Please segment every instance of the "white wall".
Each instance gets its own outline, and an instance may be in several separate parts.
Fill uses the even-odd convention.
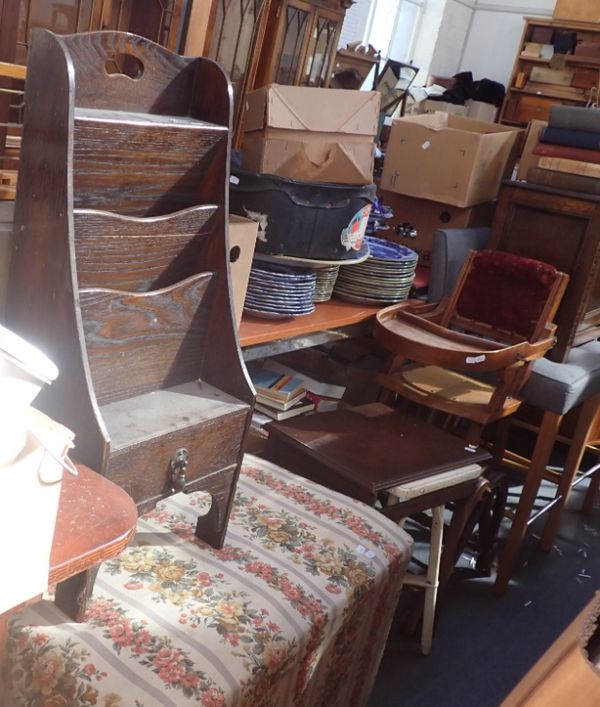
[[[413,62],[421,71],[415,85],[424,84],[428,75],[451,76],[461,71],[471,71],[475,80],[489,78],[507,86],[524,26],[524,16],[551,16],[556,0],[426,0],[413,55]],[[340,46],[363,38],[371,6],[376,0],[358,0],[347,12],[340,40]]]
[[[454,76],[460,69],[464,47],[475,11],[473,3],[467,4],[458,0],[448,0],[445,8],[440,31],[434,50],[429,69],[429,74],[439,76]]]
[[[372,2],[377,0],[357,0],[346,12],[338,44],[338,48],[344,48],[351,42],[363,40],[366,27]]]
[[[430,72],[430,67],[434,54],[437,45],[440,40],[440,35],[444,33],[443,26],[444,12],[448,0],[427,0],[420,20],[420,24],[413,54],[413,64],[421,70],[414,85],[425,84],[427,77]]]
[[[488,78],[507,85],[511,72],[524,26],[524,16],[551,16],[556,0],[507,0],[492,2],[485,0],[478,0],[474,7],[474,11],[459,66],[459,71],[471,71],[475,79]]]

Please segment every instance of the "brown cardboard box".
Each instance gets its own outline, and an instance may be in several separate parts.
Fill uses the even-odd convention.
[[[566,20],[588,22],[600,22],[600,0],[557,0],[553,13],[553,19],[558,20]]]
[[[302,180],[334,183],[369,184],[373,179],[374,137],[377,133],[381,95],[377,92],[276,85],[272,84],[250,93],[247,97],[244,118],[243,169]]]
[[[394,213],[393,217],[386,222],[391,226],[389,230],[380,232],[382,237],[402,244],[416,251],[419,255],[419,265],[429,266],[434,233],[438,228],[458,228],[491,225],[495,208],[495,202],[489,202],[469,207],[462,208],[441,203],[393,193],[380,190],[379,197],[382,203],[391,207]],[[401,237],[396,227],[407,222],[417,230],[416,238]]]
[[[419,110],[414,112],[425,114],[434,113],[438,111],[449,113],[456,115],[460,115],[467,116],[467,106],[449,103],[449,102],[427,99],[419,104]]]
[[[237,215],[229,214],[229,237],[230,259],[232,294],[235,315],[238,328],[241,320],[243,308],[258,230],[258,222]]]
[[[493,105],[479,101],[467,100],[464,105],[459,105],[446,102],[427,99],[420,104],[421,108],[414,113],[433,113],[440,111],[462,116],[471,117],[477,120],[494,121],[497,113],[497,108]]]
[[[380,188],[390,191],[463,207],[495,200],[503,177],[510,176],[516,157],[516,142],[521,133],[520,129],[440,112],[430,114],[400,118],[394,121],[387,146]]]
[[[542,127],[547,126],[547,121],[539,120],[531,120],[528,125],[523,149],[518,162],[518,167],[516,177],[519,180],[526,180],[529,168],[538,164],[539,160],[539,156],[533,154],[533,150],[538,142],[539,133]]]
[[[469,99],[466,103],[467,109],[467,116],[477,120],[493,122],[496,118],[499,109],[496,106],[489,103]]]

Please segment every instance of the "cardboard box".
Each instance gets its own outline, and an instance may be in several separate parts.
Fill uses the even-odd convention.
[[[373,182],[374,138],[377,132],[380,108],[380,94],[376,92],[291,86],[273,84],[252,92],[247,96],[244,117],[243,169],[301,180],[354,184],[368,184]]]
[[[541,128],[547,126],[547,121],[539,120],[532,120],[528,125],[522,152],[518,162],[518,167],[516,176],[517,180],[526,180],[528,171],[530,167],[537,166],[540,157],[533,154],[533,150],[537,144]]]
[[[420,110],[416,112],[424,114],[434,113],[438,111],[458,115],[467,116],[467,105],[459,105],[443,101],[427,99],[419,104]]]
[[[258,230],[258,222],[236,215],[230,214],[229,219],[229,238],[231,282],[234,311],[238,329],[241,321],[243,308]]]
[[[400,118],[394,121],[387,146],[380,186],[385,190],[457,206],[464,207],[495,200],[502,180],[511,174],[516,158],[517,140],[522,133],[521,129],[439,112],[430,114]]]
[[[458,105],[442,101],[438,101],[427,99],[420,104],[421,110],[414,112],[427,113],[433,113],[440,111],[456,115],[470,117],[479,120],[489,121],[494,122],[498,109],[493,105],[481,101],[467,100],[464,105]]]
[[[381,232],[381,237],[404,245],[416,251],[419,255],[419,265],[430,266],[431,250],[435,231],[440,228],[460,228],[491,225],[495,209],[496,202],[489,202],[464,208],[384,191],[379,191],[379,197],[382,203],[393,208],[394,216],[386,222],[391,226],[389,230]],[[416,238],[402,237],[400,225],[408,223],[416,229],[417,233]]]
[[[553,13],[553,19],[558,20],[566,20],[588,22],[600,22],[600,0],[557,0]]]

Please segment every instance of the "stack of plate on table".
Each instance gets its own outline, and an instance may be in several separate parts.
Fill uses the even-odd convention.
[[[378,238],[366,236],[365,240],[369,245],[370,255],[362,264],[341,267],[334,289],[334,296],[356,303],[377,304],[395,303],[407,299],[415,276],[418,254],[405,246]]]
[[[292,268],[264,262],[255,262],[251,268],[244,306],[244,312],[260,318],[277,319],[287,318],[309,314],[314,311],[313,295],[315,291],[316,275],[314,271]]]
[[[316,280],[315,291],[313,297],[313,302],[323,302],[328,301],[331,297],[334,286],[340,269],[340,265],[328,265],[316,269]]]

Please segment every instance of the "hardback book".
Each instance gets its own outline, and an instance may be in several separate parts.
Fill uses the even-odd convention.
[[[600,110],[578,106],[574,106],[555,104],[550,108],[549,125],[553,127],[574,130],[596,132],[600,132]]]
[[[542,156],[539,160],[538,166],[542,168],[556,171],[583,175],[597,178],[600,177],[600,164],[562,158]]]
[[[296,402],[293,406],[286,410],[278,410],[262,404],[257,401],[254,408],[271,418],[278,421],[290,418],[299,415],[311,412],[315,409],[315,404],[306,398],[302,398],[300,402]]]
[[[600,150],[600,131],[596,132],[553,127],[548,126],[541,129],[539,135],[539,141],[542,143],[547,143],[559,145],[564,145],[576,148],[591,150]]]
[[[293,397],[286,401],[276,400],[257,392],[256,401],[263,405],[265,405],[276,409],[285,411],[294,405],[305,397],[306,392],[303,388],[300,393],[297,394]]]
[[[316,412],[325,412],[335,410],[339,407],[340,401],[338,398],[329,397],[316,394],[307,390],[306,395],[307,399],[314,403]]]
[[[563,145],[553,144],[538,142],[533,150],[533,155],[555,157],[568,159],[585,162],[592,162],[600,165],[600,150],[585,149]]]
[[[295,397],[304,392],[304,388],[302,379],[290,373],[272,370],[267,368],[255,366],[250,366],[249,371],[250,377],[257,393],[267,398],[280,401],[287,401]]]
[[[332,397],[340,399],[344,394],[347,386],[330,383],[326,381],[319,380],[302,372],[297,371],[274,359],[268,359],[265,365],[274,370],[301,378],[305,389],[318,395]]]
[[[600,179],[593,177],[556,171],[532,166],[527,172],[526,181],[532,183],[575,192],[579,192],[596,195],[600,195]]]

